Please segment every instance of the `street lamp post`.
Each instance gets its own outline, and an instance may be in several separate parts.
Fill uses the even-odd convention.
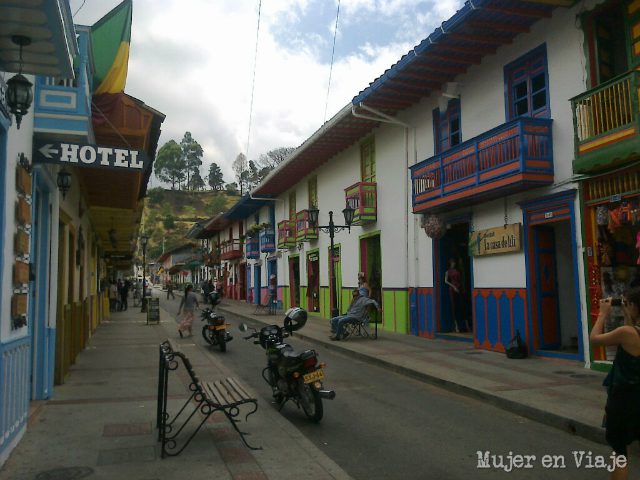
[[[141,237],[141,244],[143,252],[143,268],[142,291],[142,300],[141,313],[147,312],[147,299],[145,283],[146,277],[146,249],[149,238],[149,236],[144,233]]]
[[[348,205],[342,212],[345,220],[345,225],[335,225],[333,221],[333,212],[329,211],[329,225],[318,225],[319,210],[315,207],[308,210],[309,219],[309,223],[312,228],[317,228],[322,231],[329,234],[330,238],[330,280],[332,297],[331,308],[331,317],[335,317],[339,315],[337,304],[337,288],[335,275],[334,254],[334,234],[346,229],[350,232],[350,228],[353,221],[355,210]]]

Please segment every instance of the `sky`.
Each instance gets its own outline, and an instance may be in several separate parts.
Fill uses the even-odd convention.
[[[227,183],[235,181],[231,165],[241,151],[251,160],[272,149],[280,147],[297,147],[371,83],[462,6],[464,0],[341,0],[330,89],[329,79],[338,0],[255,0],[133,0],[133,18],[128,77],[125,92],[166,114],[158,147],[171,140],[179,142],[187,130],[202,145],[204,153],[201,175],[205,177],[212,162],[219,164]],[[119,4],[121,0],[69,0],[75,24],[91,25]],[[161,183],[153,176],[150,187]]]

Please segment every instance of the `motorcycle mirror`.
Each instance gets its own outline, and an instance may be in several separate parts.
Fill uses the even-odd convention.
[[[242,332],[244,332],[248,331],[248,327],[245,323],[241,323],[239,326],[239,330]]]

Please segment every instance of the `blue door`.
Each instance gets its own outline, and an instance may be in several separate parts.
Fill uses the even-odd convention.
[[[254,283],[253,281],[254,289],[254,294],[253,296],[255,304],[263,303],[261,300],[261,266],[255,264],[253,268],[254,276]]]

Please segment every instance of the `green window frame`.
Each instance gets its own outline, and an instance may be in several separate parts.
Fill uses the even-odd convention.
[[[309,208],[316,207],[317,209],[318,205],[317,180],[315,176],[308,180],[308,204]]]
[[[361,172],[361,180],[364,182],[375,182],[376,178],[375,144],[374,138],[370,138],[362,143],[360,146]]]

